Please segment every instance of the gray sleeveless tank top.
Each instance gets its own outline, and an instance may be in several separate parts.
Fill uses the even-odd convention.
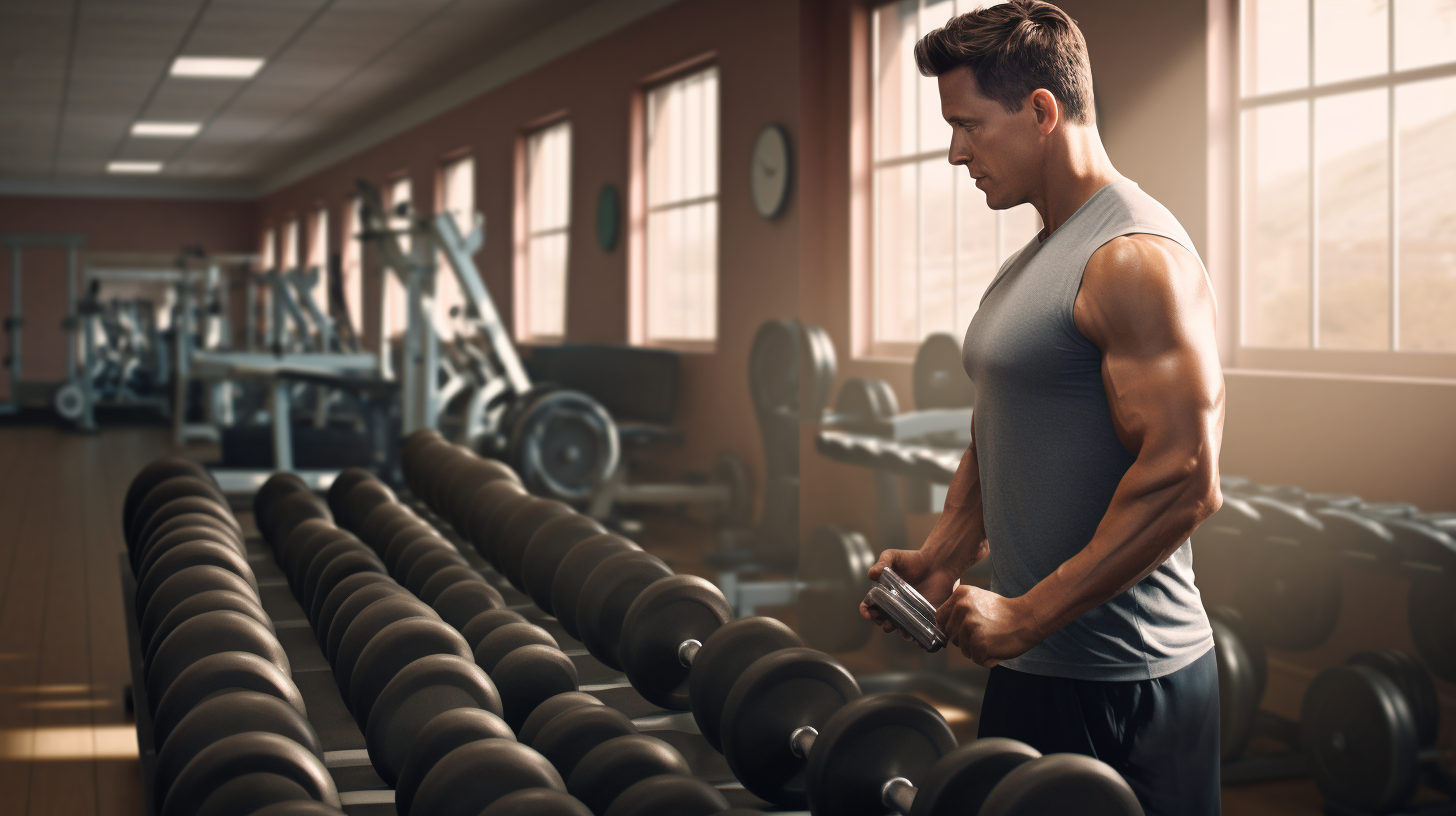
[[[1024,594],[1090,542],[1120,481],[1134,459],[1117,438],[1102,381],[1102,352],[1074,326],[1073,309],[1087,261],[1104,243],[1127,234],[1153,234],[1178,242],[1197,258],[1195,247],[1174,216],[1133,182],[1123,181],[1104,186],[1043,242],[1035,238],[1006,261],[987,290],[964,338],[963,365],[977,388],[973,417],[994,591],[1011,598]],[[1194,661],[1212,647],[1212,635],[1193,577],[1191,543],[1185,540],[1170,558],[1131,589],[1089,611],[1023,655],[1002,664],[1032,674],[1104,681],[1143,680],[1164,676]]]

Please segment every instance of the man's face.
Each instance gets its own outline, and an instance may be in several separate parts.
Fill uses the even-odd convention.
[[[1038,126],[1037,112],[1029,100],[1015,113],[1007,112],[1001,103],[982,94],[971,70],[962,66],[938,77],[943,118],[952,126],[953,133],[949,154],[950,164],[965,166],[992,209],[1007,209],[1028,201],[1036,184],[1044,138]]]

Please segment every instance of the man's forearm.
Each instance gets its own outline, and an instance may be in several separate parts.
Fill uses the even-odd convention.
[[[928,537],[922,549],[931,561],[958,575],[969,569],[985,555],[986,538],[979,471],[974,441],[968,447],[948,488],[946,499],[941,515]]]
[[[1189,474],[1173,475],[1167,469],[1134,464],[1124,477],[1090,543],[1022,597],[1043,638],[1064,627],[1085,612],[1127,590],[1162,564],[1217,507],[1221,500],[1211,466],[1204,466]]]

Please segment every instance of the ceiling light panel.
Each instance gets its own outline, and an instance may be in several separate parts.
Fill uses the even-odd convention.
[[[195,136],[201,130],[201,122],[138,121],[133,124],[131,130],[131,135],[135,137],[168,138],[187,138]]]
[[[177,57],[172,65],[170,75],[177,77],[219,79],[247,79],[255,75],[266,61],[262,58],[242,57]]]
[[[114,174],[152,174],[159,173],[162,167],[162,163],[158,161],[110,161],[107,165],[107,172]]]

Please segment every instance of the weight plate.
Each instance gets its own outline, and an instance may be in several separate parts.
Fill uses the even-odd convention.
[[[253,730],[226,737],[202,749],[183,769],[169,791],[160,812],[161,816],[196,816],[212,796],[228,783],[241,777],[259,775],[279,776],[301,787],[310,798],[338,808],[340,803],[335,783],[323,762],[303,746],[284,736]],[[231,791],[235,796],[243,791]]]
[[[152,488],[169,478],[181,475],[192,475],[215,481],[205,467],[194,461],[179,457],[165,457],[153,461],[142,468],[131,481],[124,497],[123,516],[123,530],[129,530],[138,506]]]
[[[167,479],[156,485],[147,493],[138,506],[133,517],[129,540],[133,545],[146,539],[140,536],[144,525],[163,507],[173,500],[183,498],[201,498],[210,500],[225,511],[229,507],[227,499],[211,481],[194,475],[178,475]]]
[[[689,775],[665,773],[640,780],[628,787],[612,801],[603,816],[658,816],[663,813],[678,816],[711,816],[727,809],[729,803],[721,791],[708,783]]]
[[[580,635],[576,623],[579,600],[583,586],[596,567],[607,558],[618,553],[642,550],[636,543],[617,535],[608,533],[589,538],[580,542],[563,557],[553,580],[551,594],[551,606],[553,614],[571,637],[580,640]]]
[[[498,738],[516,740],[509,728],[495,713],[474,707],[460,707],[445,710],[428,720],[408,744],[408,753],[399,769],[395,786],[395,808],[398,816],[409,816],[414,794],[426,774],[444,756],[459,746],[481,739]]]
[[[145,682],[149,700],[160,700],[171,685],[190,665],[207,656],[223,652],[242,651],[256,654],[274,664],[285,674],[290,674],[291,666],[286,653],[271,630],[248,615],[227,608],[204,613],[181,623],[157,647],[152,661],[144,666]]]
[[[739,676],[760,657],[782,649],[804,646],[802,640],[788,626],[773,618],[754,616],[734,620],[721,626],[706,639],[694,660],[689,676],[689,701],[694,718],[702,735],[715,750],[721,751],[720,725],[727,698]]]
[[[827,525],[811,531],[800,546],[798,578],[803,582],[796,605],[800,631],[807,645],[834,653],[853,651],[867,642],[874,627],[859,615],[858,605],[871,586],[867,574],[876,557],[861,533]]]
[[[948,333],[933,333],[925,339],[917,351],[913,366],[912,390],[917,410],[960,408],[974,407],[975,387],[963,367],[961,341]]]
[[[494,562],[501,573],[518,589],[525,589],[521,570],[526,548],[536,532],[554,521],[580,517],[571,506],[559,501],[542,500],[527,505],[512,515],[503,528],[499,540],[493,548]]]
[[[1406,559],[1439,565],[1447,569],[1456,568],[1456,542],[1451,535],[1437,527],[1415,519],[1392,518],[1381,521],[1394,537],[1396,546]]]
[[[855,422],[862,422],[887,419],[898,413],[898,404],[892,388],[883,379],[855,377],[847,379],[841,387],[835,402],[834,413],[843,419]]]
[[[406,593],[382,598],[373,602],[349,622],[337,650],[333,671],[342,698],[346,701],[350,700],[350,683],[359,658],[375,635],[392,623],[413,617],[435,617],[435,613],[421,602]],[[364,716],[362,711],[355,716]]]
[[[1339,570],[1329,561],[1307,548],[1271,543],[1252,550],[1237,597],[1237,606],[1269,647],[1295,651],[1313,649],[1325,642],[1338,621],[1341,604],[1342,586]]]
[[[502,609],[507,606],[500,592],[484,582],[464,581],[452,585],[440,593],[433,602],[432,606],[445,622],[458,629],[463,631],[474,618],[487,611]]]
[[[189,597],[180,603],[152,630],[142,630],[143,655],[149,656],[153,654],[155,645],[159,645],[175,628],[183,622],[204,613],[220,609],[230,609],[247,615],[277,634],[271,619],[254,598],[229,590],[208,590]]]
[[[282,735],[300,744],[322,761],[323,753],[319,738],[306,718],[290,705],[274,696],[254,691],[233,691],[205,700],[194,707],[168,736],[167,744],[158,750],[153,778],[153,796],[158,799],[164,799],[169,788],[187,763],[202,749],[222,738],[250,731],[262,731]]]
[[[1418,782],[1417,752],[1418,735],[1411,709],[1397,685],[1380,671],[1359,665],[1335,667],[1321,672],[1309,686],[1302,701],[1300,724],[1302,747],[1317,785],[1326,799],[1361,812],[1382,813],[1408,801]]]
[[[374,479],[361,482],[353,487],[344,498],[341,509],[335,512],[336,519],[342,526],[355,531],[359,530],[370,513],[377,507],[383,504],[398,504],[395,492],[381,481]]]
[[[456,630],[439,620],[419,617],[399,620],[381,629],[369,642],[359,656],[351,676],[347,701],[362,729],[367,732],[368,719],[381,692],[403,669],[421,658],[452,654],[469,664],[472,652]]]
[[[513,730],[519,731],[525,720],[538,704],[559,693],[578,690],[578,675],[573,661],[561,651],[545,645],[535,644],[523,646],[509,653],[497,663],[492,677],[501,695],[503,707],[503,717]]]
[[[1075,813],[1081,816],[1143,816],[1144,811],[1126,780],[1107,764],[1089,756],[1071,753],[1057,753],[1031,760],[1014,769],[994,788],[979,812],[979,816],[1022,816],[1026,814],[1052,814]]]
[[[1226,606],[1206,607],[1206,613],[1211,621],[1216,619],[1223,623],[1239,640],[1252,668],[1256,686],[1256,700],[1261,702],[1267,685],[1268,671],[1266,650],[1262,639],[1238,609]]]
[[[566,789],[555,769],[539,754],[525,745],[499,738],[491,738],[467,743],[446,754],[425,776],[417,789],[410,812],[442,816],[475,816],[502,796],[517,790],[540,787],[561,791]]]
[[[471,567],[455,565],[445,567],[435,572],[421,587],[418,593],[420,599],[433,607],[439,596],[447,589],[457,583],[465,581],[484,584],[485,580],[481,574]]]
[[[325,494],[325,499],[332,514],[344,526],[349,526],[346,514],[346,501],[350,492],[359,485],[367,482],[378,481],[377,477],[368,469],[361,467],[349,467],[340,472],[330,485]]]
[[[540,644],[559,649],[558,643],[546,630],[539,626],[528,622],[513,622],[497,627],[473,646],[475,663],[488,673],[492,672],[501,659],[514,650],[526,645]]]
[[[568,779],[579,761],[596,746],[616,737],[638,733],[638,728],[620,711],[605,705],[584,705],[561,712],[542,727],[530,744],[543,755]]]
[[[908,694],[875,694],[846,702],[819,730],[804,771],[809,807],[812,813],[832,813],[838,816],[878,816],[886,811],[881,799],[881,787],[892,778],[901,777],[918,786],[932,766],[956,747],[956,739],[942,716],[929,704]]]
[[[416,738],[429,723],[445,712],[461,709],[480,710],[490,717],[475,715],[475,719],[498,724],[490,736],[505,736],[499,732],[509,730],[499,718],[501,703],[496,689],[489,677],[467,659],[452,654],[434,654],[411,661],[398,671],[380,691],[368,714],[365,736],[371,762],[384,781],[392,786],[396,783],[407,760],[416,750]]]
[[[1445,576],[1423,576],[1412,581],[1408,603],[1408,619],[1411,632],[1418,653],[1432,673],[1447,681],[1456,682],[1456,582]]]
[[[394,584],[393,579],[383,572],[364,571],[354,573],[345,577],[330,589],[313,620],[314,630],[321,649],[325,648],[328,641],[328,635],[333,621],[348,600],[359,590],[371,584]]]
[[[182,672],[160,700],[153,700],[153,739],[156,746],[164,746],[172,731],[183,718],[200,703],[222,692],[241,690],[255,691],[279,698],[307,717],[305,702],[290,676],[268,660],[250,652],[231,651],[213,654],[196,661]]]
[[[671,569],[659,558],[643,551],[638,550],[619,553],[602,560],[583,583],[576,610],[576,629],[580,634],[579,638],[594,658],[613,668],[620,670],[619,645],[625,617],[633,602],[653,582],[673,574]]]
[[[1246,502],[1260,514],[1262,521],[1258,532],[1264,535],[1288,539],[1304,544],[1318,544],[1324,539],[1323,524],[1301,506],[1270,496],[1261,495],[1249,497]]]
[[[590,537],[606,533],[606,529],[597,521],[587,516],[577,514],[572,516],[553,519],[540,527],[532,536],[526,547],[521,563],[521,573],[525,590],[542,610],[551,615],[551,588],[562,560],[576,544]]]
[[[1220,715],[1220,755],[1225,761],[1241,755],[1250,737],[1259,702],[1257,679],[1251,657],[1244,644],[1227,624],[1211,614],[1210,623],[1213,633],[1217,663]]]
[[[232,571],[209,565],[200,565],[181,570],[165,580],[153,595],[141,618],[142,631],[155,631],[176,606],[194,595],[211,590],[225,590],[235,592],[257,601],[257,596],[247,582]]]
[[[667,710],[690,711],[688,683],[690,670],[679,659],[679,648],[686,641],[695,640],[702,644],[719,628],[733,619],[733,610],[718,588],[703,578],[690,575],[676,575],[657,580],[640,593],[628,609],[622,625],[618,656],[623,670],[634,687],[646,700]]]
[[[1315,509],[1312,514],[1324,525],[1326,540],[1331,547],[1365,553],[1383,561],[1399,560],[1399,552],[1394,543],[1394,537],[1384,525],[1368,517],[1346,509],[1334,508]]]
[[[357,589],[342,601],[328,625],[324,648],[324,653],[331,666],[336,663],[339,648],[348,628],[360,613],[377,601],[389,597],[408,597],[408,591],[391,579],[383,581],[372,582]]]
[[[908,816],[951,816],[977,813],[996,784],[1015,768],[1042,755],[1037,750],[1024,743],[1007,738],[987,737],[957,748],[946,754],[932,766],[919,786]]]
[[[1440,704],[1434,684],[1427,673],[1413,658],[1398,650],[1363,651],[1352,656],[1346,661],[1346,665],[1363,665],[1377,670],[1393,681],[1402,693],[1410,707],[1417,730],[1419,743],[1422,747],[1435,746],[1440,720]]]
[[[616,426],[603,406],[586,394],[572,390],[553,390],[536,397],[511,426],[507,456],[529,490],[541,495],[568,501],[588,499],[619,466],[620,450]]]
[[[611,803],[627,789],[639,781],[664,774],[682,775],[690,778],[691,769],[683,756],[667,742],[649,735],[638,733],[613,738],[596,746],[579,761],[567,779],[567,790],[590,808],[593,813],[605,814]]]
[[[831,715],[862,694],[850,672],[826,653],[807,648],[790,648],[777,651],[758,659],[737,679],[726,701],[720,727],[723,752],[732,771],[748,790],[762,799],[789,808],[802,809],[806,802],[806,786],[811,784],[812,772],[806,772],[804,759],[794,755],[789,738],[797,728],[808,726],[820,730],[821,739]],[[815,813],[843,813],[840,808],[813,807]],[[819,754],[817,745],[810,752],[809,762]],[[885,775],[876,785],[890,777]]]
[[[750,395],[758,414],[769,414],[797,409],[799,394],[799,330],[793,322],[780,320],[769,320],[762,324],[756,332],[750,351],[749,370]]]
[[[546,788],[529,788],[512,792],[498,799],[476,816],[592,816],[591,811],[580,801],[566,793]],[[599,219],[598,238],[600,243],[602,234]],[[603,246],[610,252],[611,246]]]
[[[478,613],[459,628],[462,635],[473,650],[497,629],[515,623],[530,623],[525,617],[515,610],[506,608],[492,608]]]
[[[800,376],[808,375],[802,386],[805,390],[804,396],[808,401],[801,409],[802,418],[817,422],[827,407],[837,374],[837,360],[832,341],[827,332],[819,325],[799,322],[801,336],[800,355],[798,369]]]
[[[57,414],[65,420],[73,422],[79,419],[85,411],[86,405],[85,395],[81,387],[75,383],[67,382],[58,387],[53,396],[53,404]]]

